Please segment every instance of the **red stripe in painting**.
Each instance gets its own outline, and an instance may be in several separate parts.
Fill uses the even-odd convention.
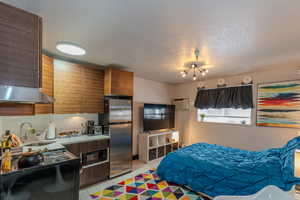
[[[260,100],[259,98],[259,102],[262,103],[288,103],[299,102],[299,100],[282,100],[284,99],[280,100]]]

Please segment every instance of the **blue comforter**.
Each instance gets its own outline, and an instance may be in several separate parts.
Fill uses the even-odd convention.
[[[226,147],[203,143],[195,144],[181,149],[175,152],[171,153],[163,159],[158,168],[157,172],[161,179],[190,187],[193,191],[201,192],[213,197],[220,195],[249,195],[257,192],[268,185],[275,185],[286,191],[291,189],[294,184],[300,184],[300,179],[294,177],[293,165],[295,148],[300,148],[300,137],[297,137],[290,141],[282,148],[270,149],[258,152],[249,151]]]

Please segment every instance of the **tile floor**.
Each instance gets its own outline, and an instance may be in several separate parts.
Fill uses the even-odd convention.
[[[97,192],[112,185],[116,184],[121,181],[135,176],[147,171],[148,170],[152,168],[156,168],[158,165],[160,161],[160,160],[155,161],[147,164],[143,162],[136,160],[137,161],[133,161],[133,171],[130,173],[113,179],[100,183],[84,189],[80,190],[79,196],[80,196],[79,200],[91,200],[90,196],[89,195],[93,193]]]

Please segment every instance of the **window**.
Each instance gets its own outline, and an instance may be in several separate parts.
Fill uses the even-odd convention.
[[[228,108],[224,108],[222,109],[198,109],[197,112],[197,120],[201,122],[209,122],[220,123],[233,124],[237,124],[250,125],[251,123],[251,113],[252,109],[240,109]]]

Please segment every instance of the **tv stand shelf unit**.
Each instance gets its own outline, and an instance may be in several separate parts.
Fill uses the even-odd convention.
[[[139,134],[139,159],[144,162],[148,163],[149,162],[160,158],[166,155],[171,152],[178,150],[179,146],[179,131],[169,130],[167,131],[158,132],[152,133],[143,133]]]

